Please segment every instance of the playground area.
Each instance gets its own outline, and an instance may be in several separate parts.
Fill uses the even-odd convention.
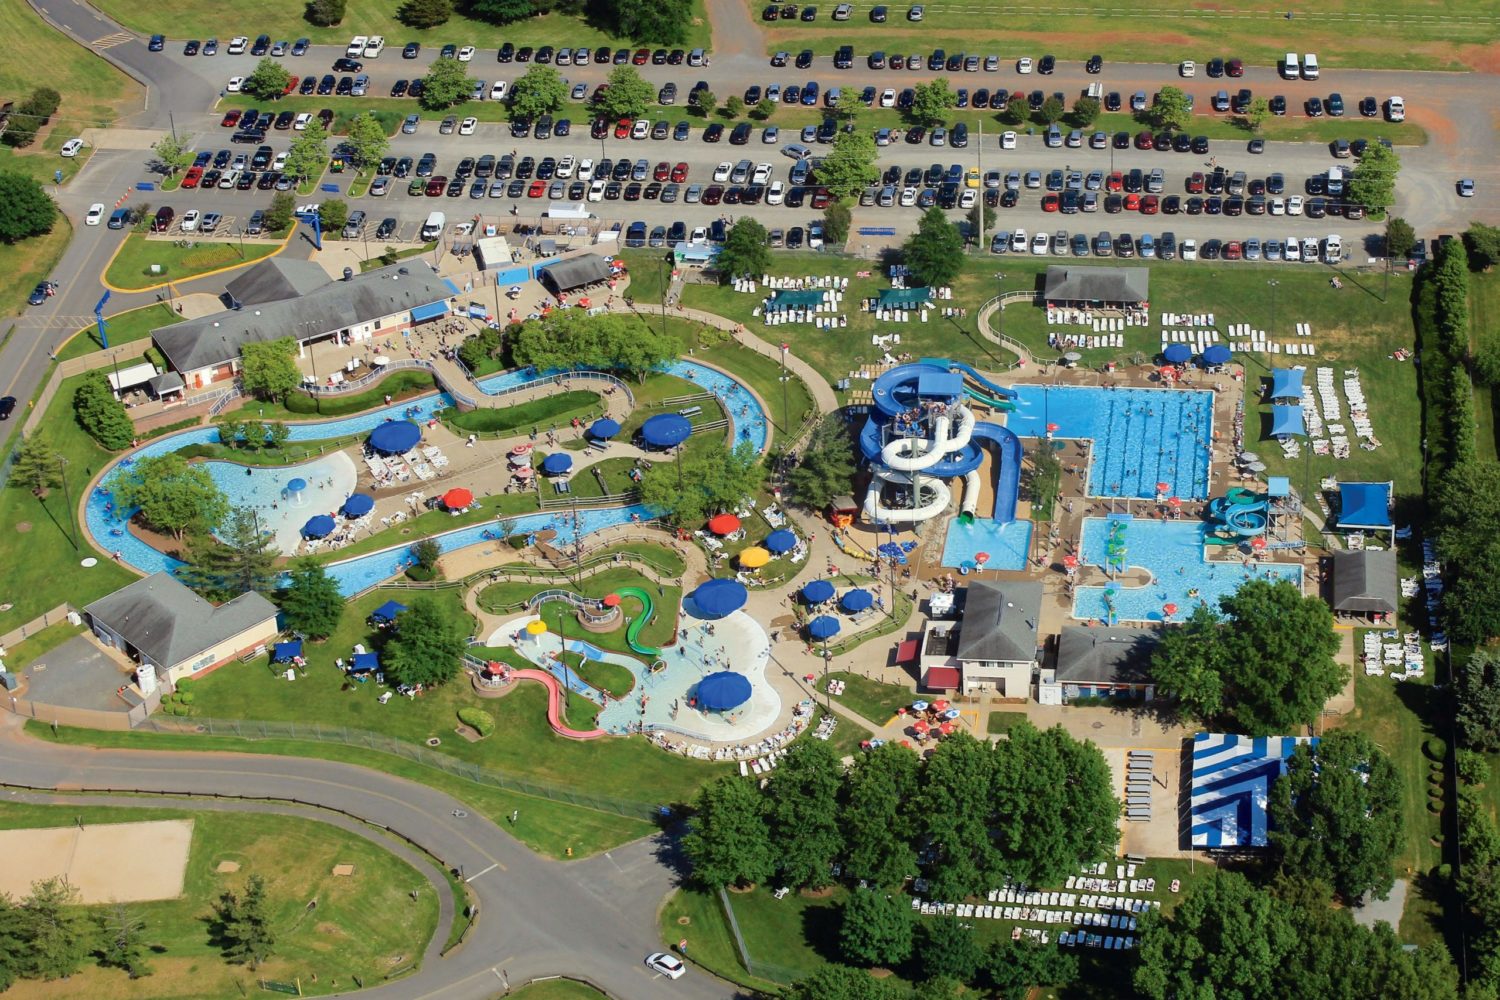
[[[34,881],[60,876],[78,890],[80,903],[141,902],[176,898],[182,894],[194,827],[192,819],[98,824],[78,822],[70,826],[0,830],[0,892],[18,899],[27,896]]]

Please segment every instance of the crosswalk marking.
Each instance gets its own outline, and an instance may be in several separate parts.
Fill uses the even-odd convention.
[[[101,50],[127,43],[134,40],[135,36],[128,32],[122,31],[98,38],[89,43],[91,47]]]

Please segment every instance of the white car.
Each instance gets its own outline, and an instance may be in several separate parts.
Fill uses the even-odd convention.
[[[245,52],[249,44],[249,39],[245,36],[234,36],[227,45],[227,54],[232,55],[238,55]]]
[[[901,191],[899,198],[899,203],[901,207],[912,207],[916,202],[919,192],[915,186],[906,186]]]
[[[463,62],[471,61],[475,54],[475,47],[471,45],[467,45],[458,49],[457,54],[458,61]]]
[[[767,189],[765,196],[765,203],[773,206],[780,205],[784,202],[785,190],[785,185],[780,181],[776,181],[771,183]]]
[[[1303,214],[1304,202],[1301,196],[1294,195],[1288,197],[1286,203],[1286,214],[1290,216],[1299,216]]]
[[[886,88],[881,94],[879,101],[880,107],[885,109],[894,108],[897,98],[896,91],[892,88]]]
[[[562,156],[557,164],[555,173],[557,177],[565,179],[571,178],[574,173],[576,165],[575,157],[570,154]]]
[[[1032,237],[1030,248],[1030,252],[1034,255],[1045,255],[1049,252],[1050,246],[1050,238],[1048,234],[1039,232]]]
[[[650,121],[645,119],[638,119],[633,124],[631,136],[633,140],[643,140],[648,138],[650,133],[651,125]]]
[[[105,205],[102,203],[94,203],[89,208],[85,218],[85,225],[91,226],[95,226],[99,225],[105,211]]]
[[[1029,57],[1021,57],[1017,62],[1017,72],[1021,74],[1028,74],[1032,73],[1033,65],[1033,60]]]
[[[692,230],[689,242],[696,245],[704,244],[708,242],[708,233],[705,227],[699,226]]]
[[[1470,198],[1474,197],[1476,184],[1474,180],[1470,178],[1463,178],[1458,182],[1457,191],[1459,196],[1465,198]]]
[[[1285,200],[1281,197],[1272,197],[1268,203],[1268,211],[1270,215],[1276,216],[1285,214],[1286,208]]]
[[[1387,102],[1387,113],[1388,119],[1392,122],[1400,122],[1404,121],[1405,113],[1404,99],[1400,96],[1391,96]]]
[[[458,134],[463,135],[473,135],[479,120],[475,117],[470,116],[463,119],[459,127]]]
[[[1283,255],[1284,260],[1288,262],[1299,262],[1301,259],[1301,252],[1299,240],[1295,236],[1286,240]]]
[[[1182,261],[1193,261],[1198,259],[1198,249],[1195,240],[1189,238],[1182,241],[1179,246],[1179,256]]]
[[[180,226],[183,233],[196,231],[201,217],[200,212],[196,209],[190,209],[184,213],[180,220]]]
[[[1012,234],[1011,241],[1011,251],[1015,253],[1023,253],[1027,252],[1028,236],[1024,229],[1018,229]]]
[[[272,165],[272,169],[278,172],[282,172],[285,170],[288,157],[288,151],[283,151],[276,154]]]
[[[960,193],[959,202],[959,208],[964,210],[971,209],[977,201],[978,193],[975,189],[966,188]]]
[[[755,166],[750,183],[755,184],[765,184],[769,182],[773,166],[769,163],[760,163]]]
[[[298,131],[302,131],[306,130],[312,118],[311,113],[307,112],[297,113],[292,128]]]
[[[66,141],[61,148],[60,152],[63,157],[71,158],[77,156],[84,146],[83,140],[79,138],[74,138]]]
[[[733,170],[733,165],[727,161],[722,161],[714,169],[712,177],[715,182],[727,182]]]
[[[645,964],[653,971],[670,979],[678,979],[685,973],[685,966],[680,960],[670,954],[662,953],[654,953],[646,957]]]
[[[1194,78],[1196,74],[1196,65],[1194,61],[1190,60],[1184,60],[1180,63],[1179,70],[1181,77],[1186,78]]]
[[[594,163],[591,158],[586,157],[579,161],[576,171],[577,176],[580,181],[589,181],[593,178],[594,168]]]
[[[595,179],[591,184],[587,196],[587,200],[591,202],[599,202],[603,200],[604,192],[607,183],[601,179]]]
[[[496,81],[491,85],[489,99],[493,101],[497,101],[504,100],[508,93],[508,81]]]
[[[1017,148],[1018,137],[1016,131],[1006,131],[1001,134],[1000,141],[1000,148],[1003,150],[1013,150]]]
[[[240,76],[234,76],[229,78],[226,85],[226,91],[229,93],[237,93],[241,91],[244,82],[244,78]]]

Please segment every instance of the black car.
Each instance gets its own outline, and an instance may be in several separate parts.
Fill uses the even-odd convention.
[[[1175,152],[1184,153],[1191,151],[1192,142],[1192,138],[1184,133],[1180,133],[1170,138],[1170,143],[1171,147]]]
[[[1209,149],[1209,140],[1207,136],[1197,136],[1192,139],[1191,146],[1191,152],[1198,155],[1203,155],[1208,153]]]
[[[183,53],[184,56],[196,56],[199,52],[201,43],[197,40],[190,40],[185,43]]]
[[[752,127],[747,123],[741,123],[735,126],[730,136],[730,143],[736,145],[743,145],[748,143],[752,133]]]
[[[1129,149],[1131,145],[1131,137],[1129,133],[1125,131],[1120,131],[1113,134],[1112,140],[1112,144],[1115,149]]]
[[[803,69],[810,68],[814,57],[811,49],[803,49],[795,58],[795,64],[796,68]]]
[[[1224,76],[1225,66],[1224,60],[1220,58],[1212,58],[1206,65],[1206,72],[1209,77],[1214,78],[1218,78]]]
[[[361,62],[347,57],[342,57],[334,61],[332,68],[335,73],[358,73],[362,71],[363,67]]]
[[[1284,116],[1287,111],[1287,101],[1284,95],[1276,95],[1271,98],[1268,104],[1270,112],[1276,116]]]
[[[1091,74],[1097,74],[1102,72],[1103,59],[1101,55],[1095,54],[1086,63],[1086,71]]]
[[[510,128],[510,133],[512,138],[528,138],[531,132],[531,122],[523,119],[519,119],[512,122]]]
[[[703,141],[710,143],[716,143],[720,141],[724,132],[724,125],[721,123],[712,123],[704,129],[703,136]]]
[[[1123,104],[1120,92],[1110,92],[1106,94],[1104,101],[1104,109],[1108,112],[1114,113],[1120,111]]]
[[[1359,101],[1359,109],[1361,116],[1372,118],[1379,116],[1379,105],[1375,98],[1371,96],[1367,96]]]
[[[1039,62],[1037,66],[1037,71],[1043,75],[1050,75],[1054,72],[1056,63],[1055,57],[1051,55],[1044,55]]]
[[[1323,116],[1323,103],[1321,98],[1315,96],[1307,99],[1305,103],[1306,113],[1309,117],[1315,118]]]
[[[270,48],[271,40],[267,34],[262,34],[257,37],[252,46],[250,54],[255,57],[260,57],[266,55]]]

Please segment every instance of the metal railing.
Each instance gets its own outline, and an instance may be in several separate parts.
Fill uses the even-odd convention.
[[[987,314],[992,315],[1000,310],[1003,305],[1015,301],[1036,301],[1039,297],[1037,293],[1030,291],[1013,291],[992,297],[980,306],[976,317],[982,321],[977,324],[982,334],[987,338],[1009,349],[1018,355],[1018,361],[1010,365],[1007,370],[1017,368],[1024,361],[1029,361],[1033,355],[1031,349],[1015,339],[993,329],[989,324]]]
[[[379,380],[389,373],[398,370],[425,369],[436,373],[435,367],[428,362],[418,359],[400,359],[392,362],[353,381],[340,382],[336,385],[301,385],[298,390],[314,396],[335,396],[357,392]]]
[[[608,373],[588,370],[575,370],[540,377],[535,380],[506,388],[493,392],[481,391],[487,398],[498,399],[542,386],[551,385],[570,380],[597,381],[606,382],[624,394],[628,403],[633,407],[635,403],[634,394],[626,383],[617,377]],[[497,377],[492,375],[485,378]]]
[[[553,497],[543,497],[540,503],[542,510],[553,510],[575,507],[590,508],[628,505],[637,501],[639,496],[637,491],[632,490],[623,493],[586,497],[576,497],[571,494],[560,494]]]

